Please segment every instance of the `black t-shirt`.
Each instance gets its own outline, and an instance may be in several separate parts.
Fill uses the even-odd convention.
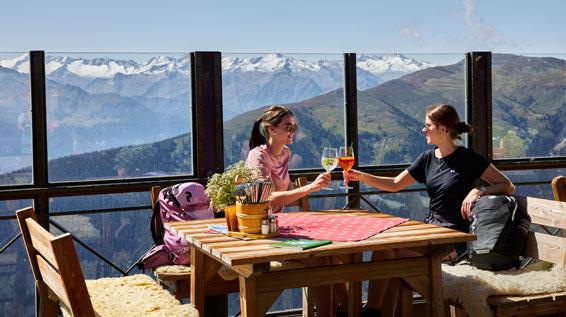
[[[469,222],[461,217],[461,206],[464,199],[473,187],[475,181],[480,177],[490,164],[487,160],[472,150],[464,147],[458,146],[454,152],[447,156],[442,158],[435,158],[434,149],[428,150],[423,153],[409,166],[408,171],[414,179],[426,185],[430,201],[430,212],[425,221],[454,229],[467,232],[469,227]]]

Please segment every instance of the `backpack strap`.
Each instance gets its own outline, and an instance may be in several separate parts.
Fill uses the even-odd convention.
[[[175,186],[171,186],[164,189],[164,197],[173,204],[176,208],[180,208],[181,206],[180,202],[178,201],[173,192],[173,187]]]
[[[152,215],[150,223],[150,229],[153,241],[157,245],[163,244],[164,231],[164,227],[161,218],[160,212],[159,191],[159,187],[155,186],[156,187],[152,187],[151,193],[152,209]]]

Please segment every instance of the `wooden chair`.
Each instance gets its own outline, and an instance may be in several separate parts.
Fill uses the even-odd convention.
[[[298,206],[301,212],[302,211],[310,211],[310,204],[308,195],[299,199],[293,203],[288,206]],[[305,186],[308,184],[307,179],[306,177],[299,177],[295,180],[294,185],[294,187],[297,188]]]
[[[551,185],[554,197],[556,201],[566,202],[566,177],[564,176],[557,176],[552,180]]]
[[[563,236],[553,236],[551,230],[545,231],[551,234],[537,232],[529,232],[527,244],[524,256],[552,263],[566,272],[566,205],[559,208],[549,206],[549,200],[527,197],[527,210],[532,219],[532,223],[544,228],[549,227],[557,228],[562,230]],[[566,315],[566,292],[558,292],[560,293],[539,294],[528,296],[491,296],[487,300],[495,316],[532,316],[545,314],[559,314]],[[552,180],[551,185],[553,192],[556,201],[566,201],[566,176],[557,176]],[[450,308],[452,316],[466,316],[466,312],[460,307],[454,306]]]
[[[18,221],[40,298],[40,316],[57,316],[60,309],[69,316],[138,316],[146,314],[157,309],[170,316],[198,316],[196,309],[190,305],[183,305],[166,291],[158,287],[150,277],[142,274],[119,278],[107,278],[85,282],[78,258],[71,235],[67,233],[56,237],[39,225],[34,209],[30,207],[16,211]]]

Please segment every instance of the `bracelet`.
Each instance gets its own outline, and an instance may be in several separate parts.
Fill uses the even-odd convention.
[[[485,193],[487,190],[488,189],[484,186],[481,186],[479,190],[479,191],[478,195],[481,196],[485,195]]]

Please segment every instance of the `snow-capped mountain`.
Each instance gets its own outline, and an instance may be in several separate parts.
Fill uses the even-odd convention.
[[[312,55],[287,55],[271,53],[260,55],[227,55],[222,58],[224,115],[226,120],[240,113],[270,104],[296,102],[343,87],[343,62],[340,55],[333,59],[314,59]],[[95,58],[91,59],[62,56],[46,55],[46,72],[47,78],[61,84],[76,86],[92,94],[114,93],[126,97],[162,98],[171,99],[188,95],[190,68],[188,54],[177,58],[166,56],[155,56],[142,63],[132,60],[108,58]],[[374,87],[385,81],[400,77],[405,74],[435,65],[398,55],[359,55],[358,60],[358,89],[363,90]],[[12,69],[22,73],[29,73],[29,58],[26,54],[12,59],[0,60],[0,66]]]
[[[275,72],[284,70],[288,70],[294,72],[309,71],[316,72],[325,67],[332,68],[340,65],[337,61],[329,61],[321,60],[317,62],[309,62],[303,59],[298,59],[277,53],[272,53],[255,57],[243,58],[232,56],[222,58],[222,71],[227,72]]]
[[[272,53],[257,57],[243,58],[232,56],[222,58],[222,71],[227,72],[275,72],[285,70],[296,72],[308,71],[317,72],[325,69],[334,69],[338,68],[342,69],[342,61],[334,60],[320,60],[312,62],[303,59],[295,58],[276,53]],[[418,61],[400,54],[395,54],[391,55],[360,55],[357,59],[357,67],[375,75],[380,75],[391,72],[400,73],[406,73],[420,70],[437,65],[426,62]]]
[[[373,74],[383,74],[391,72],[402,73],[414,72],[420,70],[431,67],[438,66],[430,63],[418,61],[400,54],[394,54],[392,55],[361,55],[357,57],[357,67]]]
[[[222,58],[224,118],[229,119],[241,113],[270,104],[298,102],[343,87],[343,59],[338,55],[332,59],[321,55],[318,60],[311,55],[287,55],[271,53],[260,55],[243,54],[235,55],[226,55]],[[157,105],[174,103],[181,99],[186,100],[190,94],[190,60],[188,55],[176,57],[166,56],[155,56],[142,63],[137,56],[136,60],[105,57],[92,58],[48,55],[45,62],[47,79],[60,84],[75,86],[90,94],[115,94],[125,97],[142,98]],[[433,66],[401,55],[360,55],[358,59],[358,89],[363,90],[374,87],[385,81],[400,77],[405,74]],[[0,66],[22,73],[29,73],[29,60],[28,53],[15,58],[0,60]]]
[[[190,72],[188,55],[177,58],[162,55],[150,58],[147,62],[141,63],[131,60],[104,58],[97,58],[89,59],[46,55],[46,76],[54,72],[63,69],[77,76],[89,78],[111,78],[118,74],[126,75],[143,74],[156,74],[176,72],[186,74]],[[251,57],[226,56],[222,58],[222,71],[227,72],[276,72],[280,71],[303,72],[317,72],[332,69],[342,69],[342,60],[324,60],[312,61],[276,53],[267,54]],[[359,55],[357,63],[359,68],[375,75],[380,75],[391,72],[400,73],[406,73],[424,69],[435,65],[426,62],[422,62],[399,54],[391,55]],[[27,53],[15,58],[0,60],[0,66],[12,69],[22,73],[29,73],[29,57]]]
[[[189,74],[189,59],[187,55],[177,58],[166,56],[158,56],[150,58],[146,63],[139,63],[133,60],[105,58],[95,58],[91,59],[83,58],[77,58],[66,56],[58,56],[46,55],[45,66],[46,75],[50,75],[55,72],[65,71],[77,76],[87,78],[112,78],[118,74],[125,75],[145,74],[145,75],[166,73],[169,72],[178,72],[184,74]],[[15,58],[0,60],[0,66],[12,69],[22,73],[29,73],[29,55],[25,54]]]

